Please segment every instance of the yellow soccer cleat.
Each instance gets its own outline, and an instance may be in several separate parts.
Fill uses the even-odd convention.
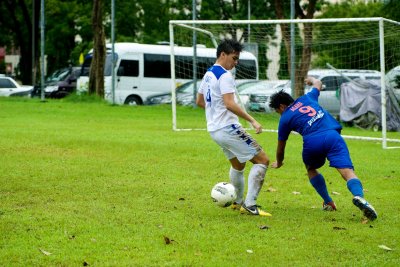
[[[231,209],[236,210],[240,210],[241,206],[242,205],[236,202],[235,202],[231,205]]]
[[[255,215],[262,216],[266,216],[270,217],[273,215],[267,212],[262,210],[255,205],[248,207],[243,204],[240,209],[240,211],[242,214]]]

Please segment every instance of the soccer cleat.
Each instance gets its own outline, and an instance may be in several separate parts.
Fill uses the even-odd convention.
[[[232,209],[235,210],[240,210],[241,206],[242,205],[236,202],[233,202],[233,204],[231,206]]]
[[[353,204],[359,208],[363,213],[365,217],[372,221],[376,219],[377,217],[377,213],[371,204],[368,203],[364,198],[357,196],[356,195],[353,199]]]
[[[336,206],[334,202],[332,201],[331,201],[327,203],[323,203],[323,208],[321,208],[325,211],[336,211]]]
[[[249,215],[267,216],[272,216],[271,214],[258,208],[257,205],[255,205],[248,207],[243,204],[240,209],[240,213],[244,214],[245,213]]]

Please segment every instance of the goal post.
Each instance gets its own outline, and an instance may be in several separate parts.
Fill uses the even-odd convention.
[[[179,47],[194,47],[192,35],[196,32],[196,49],[191,49],[199,53],[199,49],[207,48],[215,50],[216,45],[223,39],[232,38],[239,40],[244,46],[245,53],[253,55],[256,59],[256,66],[252,68],[245,61],[251,57],[242,58],[242,52],[237,69],[234,73],[238,84],[247,80],[289,80],[291,71],[295,73],[291,88],[294,98],[304,94],[303,80],[308,75],[310,70],[321,70],[326,73],[330,70],[328,66],[339,70],[353,70],[353,72],[375,72],[374,77],[380,80],[381,96],[380,111],[381,115],[380,128],[380,137],[373,132],[366,132],[365,136],[356,136],[352,139],[369,140],[379,140],[384,148],[396,147],[400,142],[400,133],[388,128],[388,113],[387,106],[389,100],[387,90],[389,90],[385,78],[386,72],[400,65],[400,23],[383,18],[339,18],[335,19],[273,20],[173,20],[169,22],[171,59],[172,127],[174,131],[204,129],[205,123],[203,113],[196,108],[192,99],[192,105],[183,108],[179,102],[179,95],[176,91],[177,85],[194,79],[181,80],[193,73],[191,62],[197,62],[197,79],[201,80],[207,68],[215,62],[215,51],[213,56],[206,59],[204,54],[189,55],[197,59],[192,61],[179,55]],[[340,106],[340,85],[346,81],[337,77],[338,75],[327,76],[323,82],[327,91],[321,94],[329,96],[326,101],[332,101],[320,104],[335,116],[339,116]],[[294,41],[295,53],[295,70],[290,69],[290,43]],[[199,122],[185,119],[184,112],[199,112]],[[293,41],[290,37],[290,27],[294,23],[296,33]],[[360,78],[349,75],[349,79]],[[272,131],[277,129],[266,129]]]

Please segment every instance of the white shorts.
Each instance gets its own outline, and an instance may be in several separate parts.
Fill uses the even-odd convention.
[[[238,124],[233,124],[216,131],[210,132],[212,138],[222,149],[225,155],[229,159],[236,157],[239,161],[239,162],[243,163],[251,159],[259,153],[262,149],[260,145]]]

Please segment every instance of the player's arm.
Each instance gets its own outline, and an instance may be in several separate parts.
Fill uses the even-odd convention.
[[[284,157],[285,151],[286,141],[278,140],[278,143],[276,153],[276,161],[272,163],[271,167],[274,168],[280,168],[283,164]]]
[[[305,82],[306,84],[315,88],[319,90],[320,92],[322,89],[322,82],[319,80],[311,76],[308,76],[305,80]]]
[[[198,106],[204,109],[205,107],[204,95],[200,93],[197,93],[196,104]]]
[[[262,127],[260,123],[259,123],[250,115],[237,104],[234,99],[234,93],[226,93],[228,94],[223,94],[223,100],[226,107],[229,111],[251,123],[254,128],[255,129],[257,134],[262,132]]]

